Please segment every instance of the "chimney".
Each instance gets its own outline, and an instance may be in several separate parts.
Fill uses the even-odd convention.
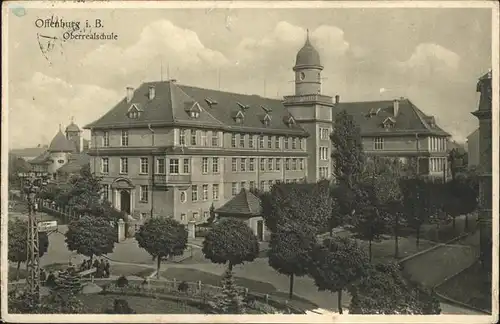
[[[127,87],[126,89],[127,99],[127,103],[131,102],[132,98],[133,98],[134,90],[132,87]]]
[[[338,104],[340,100],[340,96],[339,95],[335,95],[335,104]]]
[[[397,117],[399,112],[399,99],[394,99],[393,102],[393,109],[394,117]]]
[[[153,86],[149,86],[149,100],[153,100],[155,97],[155,87]]]

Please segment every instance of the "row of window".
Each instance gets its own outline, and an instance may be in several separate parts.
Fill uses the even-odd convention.
[[[447,162],[446,158],[430,158],[429,161],[429,166],[430,172],[443,172],[444,169]]]
[[[256,143],[258,139],[258,149],[281,149],[282,145],[280,144],[283,143],[284,149],[302,149],[305,145],[305,139],[293,137],[266,136],[263,135],[237,134],[232,133],[231,136],[231,148],[257,148]]]
[[[281,149],[281,143],[283,143],[284,149],[303,149],[305,146],[305,139],[293,137],[268,136],[260,135],[261,136],[247,134],[231,134],[231,148],[257,148],[257,139],[258,141],[258,148],[263,149]],[[207,146],[217,147],[221,146],[219,135],[219,132],[215,131],[210,131],[210,139],[209,136],[209,132],[207,131],[190,130],[188,135],[188,130],[184,129],[179,129],[179,145],[184,146],[190,145],[193,146]],[[120,146],[129,146],[129,133],[126,129],[121,131]],[[103,137],[103,147],[109,147],[109,132],[104,130]]]
[[[259,162],[259,171],[282,171],[282,158],[259,158],[261,159],[251,158],[232,158],[231,169],[232,172],[251,172],[255,171],[255,164],[258,159]],[[285,167],[284,165],[285,170],[289,171],[304,170],[305,166],[305,158],[284,158]]]
[[[446,138],[440,137],[430,137],[429,140],[429,150],[432,151],[446,151]]]
[[[260,160],[260,171],[280,171],[282,167],[282,158],[263,158],[259,159],[255,158],[232,158],[232,172],[250,172],[255,171],[256,160]],[[190,174],[190,158],[184,158],[182,159],[172,158],[169,161],[169,174]],[[201,169],[203,174],[211,173],[218,174],[220,171],[220,162],[218,157],[202,157]],[[304,170],[305,166],[305,158],[285,158],[285,170]],[[166,174],[166,162],[164,158],[160,158],[156,160],[156,174]],[[149,170],[149,159],[140,157],[139,174],[148,174]],[[120,173],[124,174],[128,173],[129,165],[128,157],[127,158],[120,158]],[[103,157],[101,160],[101,173],[105,174],[109,173],[109,158]]]

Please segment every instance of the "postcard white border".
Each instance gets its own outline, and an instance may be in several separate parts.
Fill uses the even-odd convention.
[[[13,6],[28,8],[89,9],[138,8],[234,8],[267,8],[271,9],[284,8],[490,8],[492,12],[492,61],[493,83],[493,102],[492,130],[493,136],[492,146],[493,156],[493,234],[493,261],[492,284],[493,302],[492,315],[413,315],[409,316],[391,315],[340,315],[336,316],[310,315],[145,315],[31,315],[7,314],[7,274],[8,262],[1,262],[1,308],[2,320],[7,322],[26,323],[83,323],[96,322],[119,323],[148,323],[152,322],[187,323],[328,323],[336,322],[345,323],[492,323],[498,322],[498,291],[499,209],[499,146],[499,97],[500,93],[499,82],[499,3],[494,1],[339,1],[332,2],[320,1],[170,1],[106,1],[102,2],[11,1],[2,3],[2,116],[1,133],[2,137],[1,160],[1,251],[2,260],[7,261],[7,232],[8,190],[6,190],[8,182],[8,104],[6,96],[8,92],[8,31],[9,9]],[[471,107],[471,113],[476,108]]]

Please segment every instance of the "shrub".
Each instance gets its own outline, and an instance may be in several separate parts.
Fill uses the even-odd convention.
[[[180,282],[177,288],[179,292],[187,293],[185,292],[187,292],[189,287],[186,281],[182,281],[181,284]]]
[[[128,279],[123,275],[121,275],[118,279],[117,277],[116,283],[115,283],[117,287],[123,288],[124,287],[128,286]]]

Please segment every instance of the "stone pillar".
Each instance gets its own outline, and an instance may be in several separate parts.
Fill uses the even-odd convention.
[[[193,240],[196,236],[196,231],[195,233],[196,228],[196,224],[195,221],[192,220],[188,222],[188,232],[189,238],[193,238]]]
[[[122,242],[125,238],[125,223],[121,218],[118,222],[118,242]]]
[[[136,199],[135,197],[136,193],[136,189],[134,188],[135,189],[131,189],[130,200],[131,198],[130,205],[130,214],[132,215],[134,211],[135,207],[135,203]]]
[[[114,205],[117,210],[118,210],[122,209],[119,207],[121,207],[120,200],[120,193],[118,189],[114,189],[114,194],[115,198],[114,202],[116,203]]]
[[[492,260],[492,165],[492,74],[491,70],[480,78],[477,87],[477,91],[480,92],[480,100],[478,110],[472,113],[479,119],[479,171],[479,219],[478,223],[480,232],[480,258],[484,269],[491,272]]]

